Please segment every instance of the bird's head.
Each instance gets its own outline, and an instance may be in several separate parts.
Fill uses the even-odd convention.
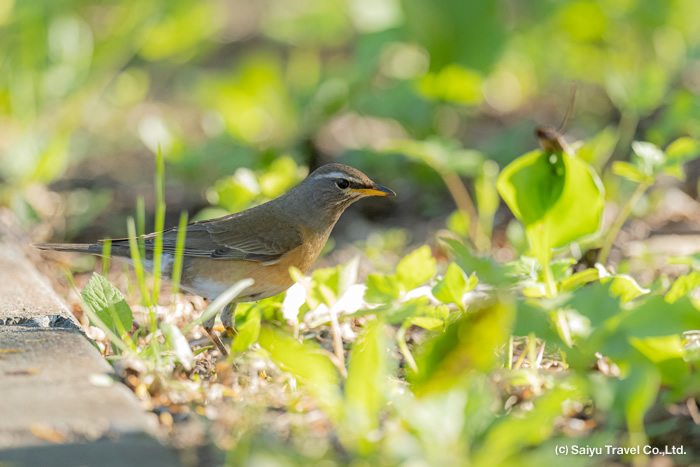
[[[321,166],[313,172],[294,190],[313,214],[330,220],[334,223],[340,215],[349,205],[362,198],[370,196],[397,196],[392,190],[375,183],[366,175],[357,169],[341,164],[332,163]]]

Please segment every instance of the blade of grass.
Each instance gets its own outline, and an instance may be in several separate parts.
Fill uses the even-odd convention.
[[[145,306],[150,308],[150,296],[147,289],[144,273],[142,258],[136,235],[136,231],[133,217],[129,217],[127,220],[127,226],[131,257],[142,297],[142,302]]]
[[[102,275],[107,278],[109,273],[110,267],[111,243],[111,239],[106,239],[103,241],[102,256]]]
[[[172,293],[174,297],[178,292],[181,278],[184,254],[184,247],[186,235],[186,229],[188,220],[188,216],[187,212],[181,212],[177,233],[175,253],[174,257],[171,277],[172,285]]]
[[[155,306],[151,301],[151,296],[148,291],[142,260],[145,256],[140,254],[140,250],[138,241],[144,237],[137,238],[135,230],[134,219],[130,217],[127,220],[127,226],[131,257],[136,275],[139,288],[141,292],[143,305],[148,309],[149,315],[149,331],[153,336],[150,341],[148,348],[150,348],[157,361],[157,366],[160,366],[160,348],[156,333],[158,329],[157,322],[153,307]]]
[[[142,235],[145,235],[145,202],[143,196],[139,196],[137,199],[136,216],[136,228],[135,233],[138,238],[139,252],[142,258],[145,258],[145,240]]]
[[[152,304],[157,305],[159,297],[161,284],[161,269],[162,263],[163,241],[162,232],[164,228],[166,206],[164,199],[164,162],[162,153],[159,146],[156,156],[155,195],[156,196],[155,232],[158,232],[154,240],[153,265],[153,277]]]

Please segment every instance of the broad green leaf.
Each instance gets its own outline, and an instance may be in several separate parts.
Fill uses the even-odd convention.
[[[82,298],[91,308],[105,325],[113,330],[117,330],[113,315],[115,312],[125,331],[131,330],[133,322],[133,314],[122,293],[115,287],[104,277],[97,273],[93,273],[92,277],[81,293]]]
[[[582,397],[577,388],[581,386],[581,382],[573,381],[569,384],[561,384],[534,401],[534,408],[520,416],[513,416],[501,417],[487,432],[483,440],[475,449],[471,460],[473,465],[486,466],[517,465],[517,459],[507,460],[512,456],[519,456],[527,446],[535,446],[548,439],[554,432],[556,425],[555,421],[563,415],[563,407],[566,401],[577,400]]]
[[[677,387],[683,383],[683,381],[691,371],[688,362],[684,360],[685,354],[682,340],[679,335],[672,335],[661,337],[650,337],[642,339],[633,337],[629,339],[630,344],[638,351],[648,359],[654,363],[660,374],[662,384]]]
[[[432,255],[430,247],[426,245],[415,250],[407,255],[398,263],[396,271],[396,277],[405,290],[412,290],[432,278],[435,273],[436,267],[436,263],[435,259]]]
[[[260,306],[252,305],[246,312],[239,324],[236,325],[236,331],[237,333],[232,343],[231,348],[231,353],[239,353],[246,350],[257,341],[261,327],[261,318],[262,320]],[[236,318],[238,322],[238,314]]]
[[[307,386],[311,394],[326,411],[331,419],[335,421],[339,420],[341,413],[341,398],[338,373],[329,358],[324,354],[319,346],[308,341],[302,344],[288,335],[269,326],[265,326],[261,328],[258,341],[260,346],[268,352],[272,361],[278,365],[281,369],[290,373],[299,379],[301,383]]]
[[[567,305],[575,310],[582,315],[588,318],[592,327],[598,326],[605,321],[617,315],[620,311],[620,301],[612,296],[609,290],[609,286],[597,283],[575,291],[567,303]]]
[[[684,354],[683,349],[683,344],[680,335],[668,335],[670,336],[654,337],[644,338],[644,339],[633,337],[629,339],[631,344],[641,353],[651,361],[655,363],[670,359],[682,358]]]
[[[700,329],[700,311],[695,308],[688,298],[684,297],[672,303],[666,302],[662,296],[655,296],[636,307],[623,317],[619,326],[628,336],[639,337],[658,337],[679,334],[687,330]]]
[[[364,298],[368,303],[388,303],[399,297],[401,291],[399,282],[394,275],[370,274],[367,279],[366,283],[367,289]]]
[[[552,343],[561,343],[559,336],[555,329],[551,317],[551,312],[543,309],[539,306],[540,300],[517,301],[517,310],[515,322],[513,329],[513,335],[518,336],[527,336],[533,333],[538,337]]]
[[[170,348],[173,352],[178,361],[182,364],[185,369],[189,371],[192,367],[194,357],[189,343],[177,326],[171,323],[162,323],[160,327]]]
[[[645,415],[656,399],[661,381],[659,371],[646,359],[635,351],[640,356],[631,359],[627,374],[622,380],[614,383],[616,387],[616,399],[615,406],[623,408],[630,435],[644,438],[644,425],[643,420]]]
[[[552,154],[537,150],[521,156],[506,167],[499,177],[497,185],[499,192],[516,217],[523,222],[534,254],[542,264],[548,263],[551,256],[551,249],[564,246],[569,243],[596,232],[600,226],[604,204],[604,194],[602,184],[598,176],[589,164],[566,153]]]
[[[514,311],[513,306],[509,301],[503,300],[494,303],[480,310],[466,314],[448,326],[446,330],[423,344],[417,353],[417,363],[420,371],[411,375],[410,381],[415,385],[417,394],[444,391],[463,378],[465,374],[474,371],[484,372],[493,369],[497,363],[496,353],[506,341],[510,334]]]
[[[348,376],[345,384],[344,427],[353,440],[360,454],[368,454],[377,440],[369,440],[370,433],[379,427],[379,416],[385,401],[385,397],[391,363],[389,358],[388,347],[383,321],[375,320],[367,323],[362,332],[353,345],[350,354],[348,366]]]

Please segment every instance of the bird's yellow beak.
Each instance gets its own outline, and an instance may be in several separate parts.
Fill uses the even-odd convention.
[[[357,192],[365,195],[374,196],[387,196],[391,197],[396,196],[396,193],[389,189],[378,184],[374,184],[371,188],[365,188],[355,189],[349,190],[349,193]]]

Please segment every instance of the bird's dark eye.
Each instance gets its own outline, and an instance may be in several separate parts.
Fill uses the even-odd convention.
[[[341,178],[342,179],[338,179],[336,183],[339,188],[344,189],[348,188],[349,184],[348,180]]]

